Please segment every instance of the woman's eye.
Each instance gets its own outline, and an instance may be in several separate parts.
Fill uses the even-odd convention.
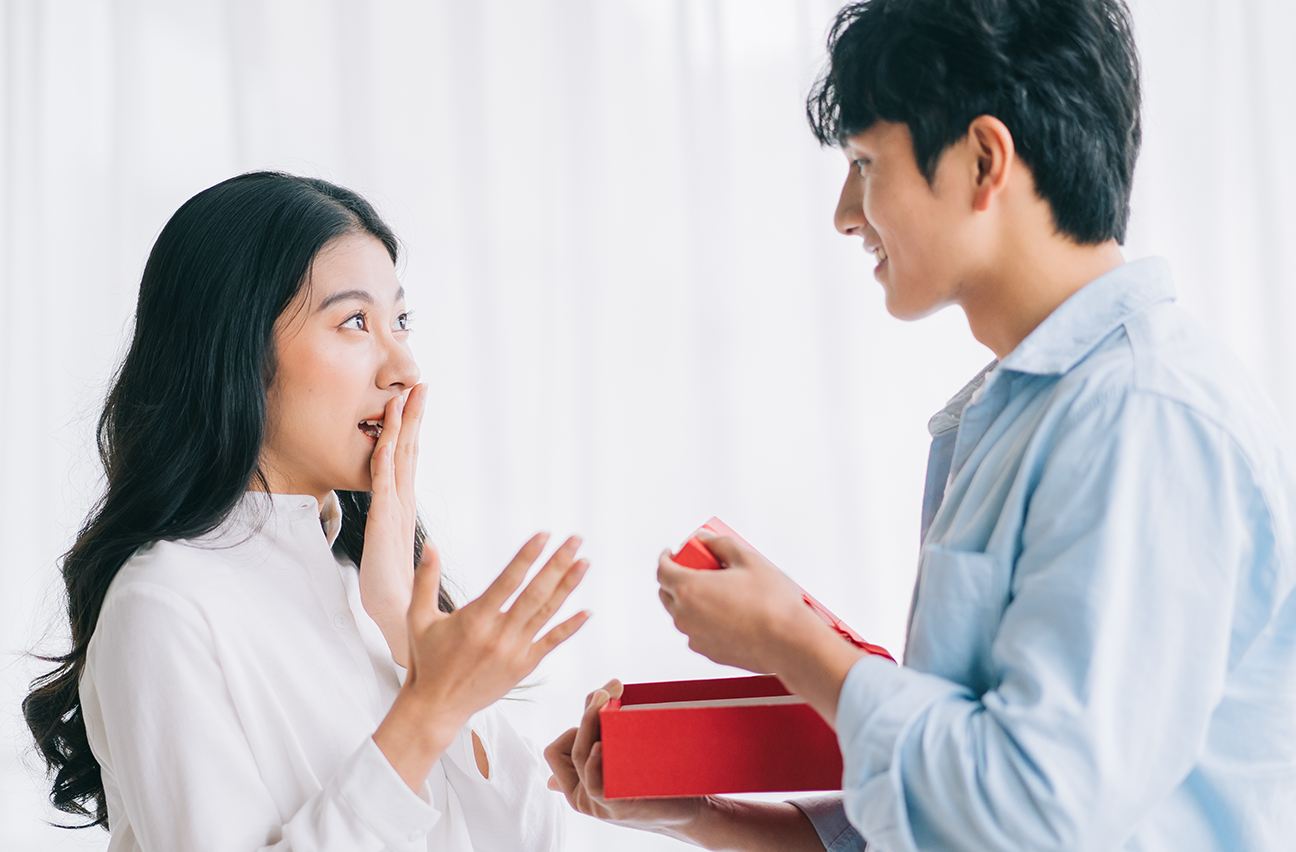
[[[347,318],[342,324],[343,328],[353,328],[359,330],[366,330],[365,317],[363,313],[357,313]]]
[[[402,312],[397,317],[394,326],[394,330],[403,331],[407,331],[411,330],[412,324],[412,314],[409,312]]]
[[[867,166],[871,164],[869,160],[860,158],[853,161],[852,165],[858,168],[859,173],[861,177],[867,176]]]

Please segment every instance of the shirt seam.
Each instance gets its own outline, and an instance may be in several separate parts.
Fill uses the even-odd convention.
[[[1158,400],[1179,409],[1189,417],[1209,427],[1221,435],[1242,460],[1251,484],[1257,493],[1263,510],[1263,522],[1274,544],[1276,560],[1284,565],[1289,561],[1286,544],[1278,533],[1275,516],[1267,490],[1262,484],[1263,480],[1258,474],[1260,467],[1243,445],[1226,425],[1187,401],[1158,390],[1139,386],[1131,382],[1118,387],[1106,390],[1082,406],[1069,413],[1058,426],[1056,438],[1058,443],[1077,426],[1079,420],[1110,400],[1119,397],[1131,398],[1136,396]]]

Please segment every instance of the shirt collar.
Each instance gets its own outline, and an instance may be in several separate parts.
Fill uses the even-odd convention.
[[[1040,375],[1056,375],[1069,371],[1113,331],[1131,317],[1152,304],[1173,299],[1174,293],[1169,264],[1162,258],[1148,258],[1124,264],[1088,283],[1060,305],[1012,351],[1000,363],[1001,369]]]
[[[966,385],[953,397],[948,401],[944,408],[930,419],[928,425],[929,433],[934,437],[954,429],[960,424],[962,411],[967,405],[972,396],[984,383],[988,374],[998,365],[998,361],[991,361]]]
[[[335,543],[342,525],[342,512],[336,492],[329,492],[322,507],[313,496],[271,493],[249,490],[234,508],[223,527],[227,527],[237,536],[260,532],[269,521],[291,523],[312,519],[317,520],[330,547]],[[219,528],[214,534],[221,534]]]
[[[320,511],[319,518],[330,548],[335,542],[342,526],[342,512],[336,492],[330,491]]]

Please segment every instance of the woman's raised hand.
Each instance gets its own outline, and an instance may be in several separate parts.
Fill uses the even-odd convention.
[[[461,725],[472,714],[499,699],[536,668],[542,658],[576,632],[588,620],[588,612],[580,611],[537,638],[538,634],[585,575],[589,562],[575,557],[582,540],[574,536],[564,541],[507,610],[504,605],[522,583],[529,568],[540,555],[549,536],[540,533],[528,541],[482,596],[449,615],[438,610],[439,557],[431,546],[415,577],[413,599],[409,609],[410,663],[406,688],[440,713],[450,711]]]
[[[414,576],[414,539],[416,520],[414,482],[418,451],[418,438],[427,396],[426,385],[418,384],[406,393],[392,398],[385,407],[383,427],[370,461],[372,496],[365,532],[365,540],[359,575],[359,586],[362,606],[380,628],[397,663],[408,668],[408,641],[406,616],[410,605]]]
[[[536,668],[540,660],[584,625],[590,614],[581,611],[538,636],[542,629],[585,575],[589,562],[575,557],[581,542],[576,536],[566,540],[506,609],[505,603],[520,587],[528,571],[543,550],[549,536],[540,533],[528,541],[482,596],[450,614],[437,608],[441,561],[429,542],[414,578],[412,599],[408,611],[408,675],[395,704],[373,738],[410,787],[418,792],[432,765],[472,714],[501,698]]]

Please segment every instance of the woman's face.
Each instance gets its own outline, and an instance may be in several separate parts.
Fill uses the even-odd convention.
[[[312,495],[322,503],[330,490],[371,491],[370,460],[388,401],[407,392],[418,382],[419,371],[408,346],[409,326],[403,291],[390,258],[382,243],[367,233],[354,233],[333,239],[316,255],[307,283],[275,323],[276,371],[267,398],[267,426],[261,461],[271,492]]]

